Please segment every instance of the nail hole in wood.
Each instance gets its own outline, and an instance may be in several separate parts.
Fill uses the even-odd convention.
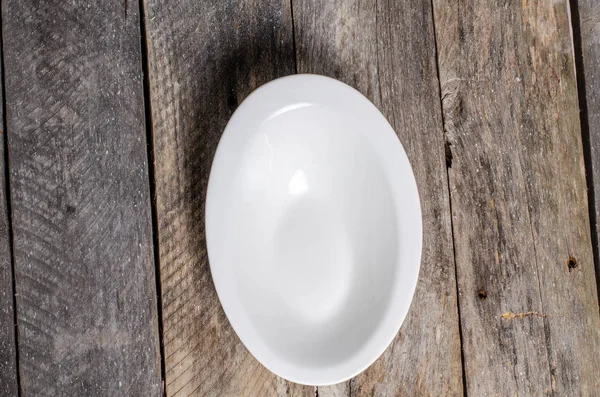
[[[238,101],[236,93],[232,90],[233,91],[230,91],[227,97],[227,105],[231,112],[235,111],[238,105]]]
[[[477,294],[478,298],[483,300],[487,298],[487,293],[483,288],[479,290]]]
[[[451,148],[451,144],[447,141],[445,141],[445,154],[446,164],[447,168],[451,168],[452,164],[453,156]]]
[[[567,261],[569,272],[572,272],[578,265],[576,258],[572,256],[571,255]]]

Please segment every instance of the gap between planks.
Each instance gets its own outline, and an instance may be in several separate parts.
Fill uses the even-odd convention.
[[[569,15],[571,25],[572,39],[578,96],[581,131],[585,166],[588,197],[588,208],[593,254],[597,291],[600,298],[600,270],[599,245],[600,241],[597,226],[598,218],[596,212],[596,190],[600,188],[594,184],[593,160],[591,137],[587,99],[587,90],[585,78],[586,73],[583,56],[583,41],[581,27],[581,17],[579,9],[579,0],[565,0],[570,11]]]
[[[150,198],[152,235],[154,261],[155,283],[156,292],[158,331],[160,359],[161,389],[161,394],[165,396],[165,364],[164,341],[162,307],[162,294],[160,272],[160,263],[158,227],[156,200],[156,185],[154,165],[154,152],[153,129],[150,92],[149,84],[148,49],[146,33],[146,19],[143,0],[139,0],[140,39],[141,57],[143,79],[142,83],[143,87],[145,125],[146,133],[146,142]],[[125,0],[125,8],[127,11],[127,0]]]
[[[446,136],[445,125],[445,117],[443,106],[439,56],[437,37],[437,30],[435,20],[435,14],[433,0],[430,3],[432,20],[434,44],[436,73],[438,84],[438,93],[443,135],[446,163],[446,185],[448,192],[448,201],[450,218],[452,247],[452,255],[454,266],[456,295],[457,299],[457,308],[458,326],[460,345],[460,356],[462,377],[463,389],[463,396],[467,397],[467,387],[465,361],[463,345],[463,336],[459,294],[458,275],[454,230],[452,194],[451,194],[449,170],[452,164],[452,150],[451,145]]]

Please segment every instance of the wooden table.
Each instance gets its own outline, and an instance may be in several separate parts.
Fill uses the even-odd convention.
[[[494,396],[598,395],[600,388],[600,318],[598,302],[598,225],[600,198],[600,1],[566,0],[354,0],[269,0],[215,1],[198,0],[95,2],[55,0],[2,0],[3,107],[0,206],[0,396],[160,396],[291,396]],[[210,278],[204,236],[204,197],[213,154],[226,122],[239,103],[259,85],[293,72],[330,75],[357,88],[377,105],[398,133],[415,171],[423,206],[424,250],[419,283],[409,316],[390,348],[368,371],[341,385],[318,388],[291,384],[267,371],[247,352],[225,318]]]

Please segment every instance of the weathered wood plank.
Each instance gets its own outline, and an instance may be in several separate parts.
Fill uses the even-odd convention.
[[[1,125],[0,132],[0,396],[14,396],[18,394],[18,384],[16,352],[16,336],[14,320],[14,308],[13,273],[10,246],[9,225],[7,207],[6,177],[5,162],[5,135],[3,106],[0,106],[0,121]],[[0,89],[0,105],[3,100],[3,94]],[[0,72],[0,82],[2,77]]]
[[[449,142],[453,160],[449,172],[467,395],[595,395],[600,387],[600,323],[595,283],[575,79],[566,5],[564,1],[533,1],[433,0],[446,138]]]
[[[577,61],[577,74],[582,122],[582,130],[584,138],[584,144],[588,145],[588,158],[587,165],[588,179],[593,182],[589,194],[594,199],[590,204],[592,227],[595,232],[593,236],[596,248],[595,252],[598,257],[600,242],[600,191],[600,2],[592,0],[570,0],[573,8],[573,24],[578,57]],[[600,259],[596,257],[596,267],[597,287],[600,292]]]
[[[343,396],[454,395],[462,395],[462,375],[456,289],[444,144],[438,82],[436,73],[435,46],[431,5],[429,1],[406,2],[388,1],[320,1],[294,0],[293,10],[298,64],[298,71],[329,75],[354,86],[375,103],[392,124],[407,152],[415,173],[420,193],[424,225],[424,249],[419,282],[410,312],[394,342],[375,364],[349,384],[319,389],[319,395]]]
[[[292,385],[276,377],[257,362],[243,346],[224,315],[211,280],[207,259],[204,232],[204,202],[211,163],[219,139],[227,121],[236,107],[253,89],[275,78],[294,72],[290,1],[260,1],[256,0],[215,2],[188,0],[173,1],[168,4],[154,0],[145,0],[145,6],[154,148],[161,287],[162,293],[166,388],[167,396],[202,395],[272,395],[305,396],[314,395],[314,388]]]
[[[81,395],[92,396],[127,395],[161,395],[161,385],[147,157],[138,7],[131,3],[110,4],[101,2],[79,3],[59,1],[5,0],[2,9],[6,85],[7,119],[12,203],[21,385],[23,395]]]

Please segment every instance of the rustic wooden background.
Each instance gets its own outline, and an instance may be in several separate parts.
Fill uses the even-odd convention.
[[[0,187],[0,396],[341,396],[541,396],[597,396],[600,389],[600,330],[598,245],[600,210],[600,2],[593,0],[317,0],[157,0],[88,2],[75,0],[2,0]],[[249,354],[231,328],[221,308],[210,277],[204,238],[204,201],[212,157],[225,124],[237,105],[255,88],[275,78],[295,73],[316,73],[334,77],[358,89],[379,107],[397,132],[414,168],[423,205],[424,251],[420,277],[411,311],[392,345],[370,369],[345,384],[318,388],[292,384],[270,373]]]

